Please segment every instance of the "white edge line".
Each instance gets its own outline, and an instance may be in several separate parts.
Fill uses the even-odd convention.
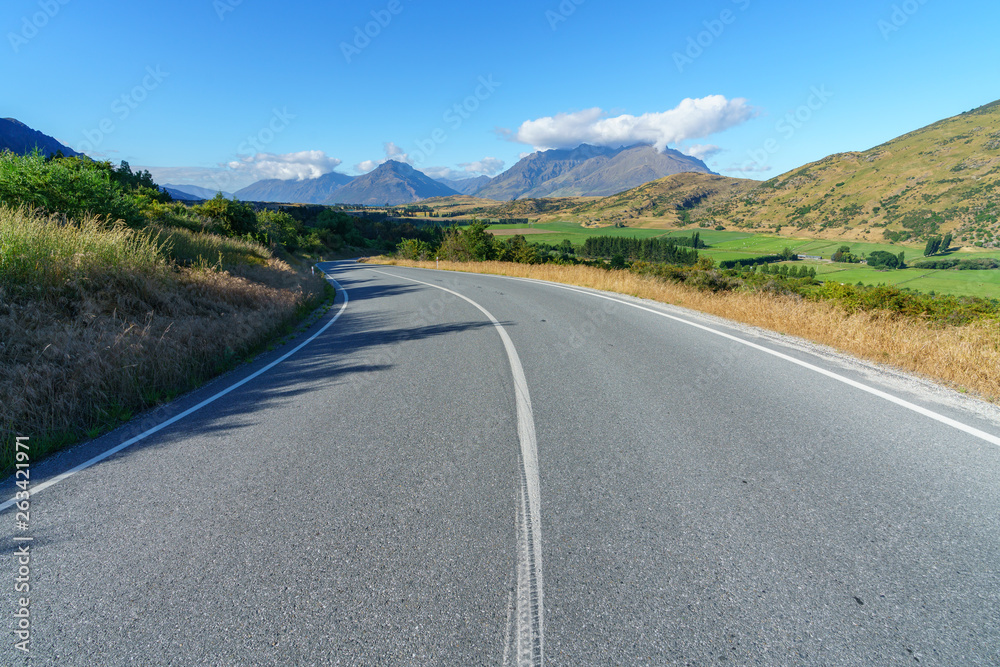
[[[30,486],[30,492],[32,496],[113,455],[183,419],[265,373],[284,361],[306,346],[322,334],[340,318],[349,302],[347,291],[334,279],[324,273],[327,279],[343,292],[344,302],[334,317],[310,338],[271,363],[198,404],[122,443],[36,486]],[[16,496],[0,505],[0,514],[15,504]]]
[[[515,280],[542,283],[555,287],[608,300],[649,312],[730,340],[792,363],[888,401],[997,446],[1000,446],[1000,437],[998,437],[883,391],[785,354],[715,329],[644,306],[591,291],[585,290],[547,281],[510,277]]]
[[[446,273],[461,273],[469,275],[485,275],[512,280],[542,284],[604,299],[649,312],[730,340],[792,363],[873,395],[951,427],[996,446],[1000,447],[1000,437],[996,436],[880,390],[782,353],[706,326],[644,306],[602,294],[598,291],[593,291],[544,280],[499,275],[449,271]],[[431,271],[436,269],[421,269]]]

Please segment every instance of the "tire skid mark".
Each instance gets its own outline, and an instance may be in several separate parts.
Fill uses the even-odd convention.
[[[488,310],[468,297],[442,286],[371,268],[374,273],[423,285],[449,293],[473,305],[489,319],[500,336],[507,354],[514,382],[520,446],[519,465],[518,548],[515,645],[517,667],[542,667],[544,656],[544,592],[542,571],[540,488],[536,435],[529,391],[521,362],[512,341],[503,326]]]

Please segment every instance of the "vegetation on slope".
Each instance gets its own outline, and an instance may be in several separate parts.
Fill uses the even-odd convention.
[[[714,204],[706,209],[706,214],[727,219],[740,226],[755,229],[782,226],[810,232],[836,231],[852,237],[867,235],[895,242],[928,238],[951,231],[956,241],[987,247],[1000,246],[1000,101],[934,124],[866,151],[836,154],[765,182],[742,198]]]
[[[195,386],[253,353],[320,303],[325,293],[325,282],[288,254],[280,244],[265,243],[272,214],[250,216],[236,204],[193,209],[174,203],[156,188],[148,173],[133,174],[126,163],[118,167],[76,158],[0,155],[0,468],[8,472],[13,459],[12,445],[16,435],[30,436],[35,457],[87,436],[94,436],[136,413]]]
[[[597,201],[580,203],[566,212],[585,222],[633,224],[648,219],[660,220],[670,225],[683,226],[696,221],[692,216],[693,212],[709,202],[724,200],[744,195],[758,185],[757,181],[729,178],[716,175],[693,173],[683,173],[657,180],[625,192],[607,197]]]
[[[541,221],[570,220],[590,225],[657,225],[664,227],[691,225],[774,231],[814,237],[889,243],[921,243],[950,232],[959,246],[989,248],[1000,246],[1000,104],[996,102],[907,134],[870,150],[833,155],[763,182],[692,173],[678,174],[608,197],[586,200],[579,198],[524,200],[491,206],[471,198],[450,198],[433,202],[434,211],[482,217],[530,217]]]

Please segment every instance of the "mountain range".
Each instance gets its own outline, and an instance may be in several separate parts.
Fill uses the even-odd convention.
[[[360,204],[374,206],[407,204],[435,197],[445,197],[458,194],[458,192],[444,184],[429,177],[405,163],[389,160],[370,172],[355,178],[345,185],[335,191],[326,203]]]
[[[510,200],[532,198],[578,196],[605,196],[618,193],[662,177],[684,172],[713,173],[702,161],[671,149],[660,152],[652,146],[644,145],[616,148],[599,147],[584,144],[572,150],[556,149],[534,153],[522,159],[510,169],[495,178],[484,188],[473,194],[481,199]]]
[[[169,193],[174,199],[190,201],[213,199],[220,191],[193,185],[163,184],[160,188]],[[222,195],[229,200],[234,196],[230,193],[221,190]]]
[[[445,179],[443,178],[435,179],[462,195],[472,195],[482,189],[493,180],[491,177],[483,175],[478,177],[457,180]]]
[[[36,146],[47,156],[60,152],[67,157],[72,157],[80,154],[51,137],[31,128],[17,120],[12,118],[0,119],[0,152],[7,150],[19,154],[26,154],[32,152]]]
[[[245,201],[258,201],[284,203],[328,204],[337,191],[355,179],[351,176],[337,172],[330,172],[314,179],[292,180],[270,179],[259,181],[239,190],[235,194],[238,199]]]
[[[355,178],[335,172],[304,181],[263,180],[235,193],[240,199],[296,203],[396,205],[425,200],[442,214],[499,217],[559,218],[587,223],[724,226],[835,238],[900,242],[952,231],[957,239],[991,248],[1000,245],[1000,100],[922,128],[865,151],[838,153],[762,182],[714,175],[701,161],[669,150],[662,154],[647,145],[613,149],[584,145],[572,150],[550,150],[529,155],[498,177],[439,182],[401,162],[389,161],[367,174]],[[0,147],[23,153],[38,147],[47,152],[75,153],[55,140],[12,119],[0,120]],[[201,196],[215,196],[213,191],[169,184],[171,189]],[[659,170],[681,170],[657,179]],[[619,190],[635,180],[641,185]],[[608,195],[585,200],[581,195]]]
[[[951,232],[956,240],[973,246],[1000,247],[1000,100],[914,131],[867,150],[834,154],[762,182],[702,173],[675,174],[601,199],[552,198],[496,202],[474,197],[453,198],[426,203],[443,216],[528,217],[539,221],[560,220],[590,224],[725,227],[811,237],[876,242],[921,242],[933,236]]]
[[[318,178],[299,181],[267,180],[255,183],[236,192],[237,197],[244,200],[288,203],[394,205],[407,204],[429,198],[459,194],[504,201],[529,198],[579,196],[603,196],[617,193],[665,176],[683,172],[712,173],[702,161],[671,149],[660,152],[651,146],[643,145],[615,148],[584,145],[571,150],[557,149],[534,153],[522,159],[510,169],[494,178],[486,176],[461,180],[433,179],[407,165],[407,169],[399,168],[402,163],[388,161],[372,172],[358,177],[332,172]]]

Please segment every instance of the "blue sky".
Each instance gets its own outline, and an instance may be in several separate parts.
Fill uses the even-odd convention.
[[[13,117],[93,156],[150,168],[159,182],[190,183],[232,191],[262,177],[311,177],[334,169],[356,175],[393,156],[435,176],[462,177],[497,173],[536,149],[591,143],[655,143],[702,156],[715,171],[732,176],[765,179],[835,152],[866,149],[899,135],[999,98],[1000,5],[972,0],[847,0],[819,3],[718,0],[696,3],[588,0],[511,1],[504,3],[436,3],[431,0],[366,0],[350,3],[243,0],[176,0],[170,3],[66,0],[6,0],[0,27],[0,116]]]

